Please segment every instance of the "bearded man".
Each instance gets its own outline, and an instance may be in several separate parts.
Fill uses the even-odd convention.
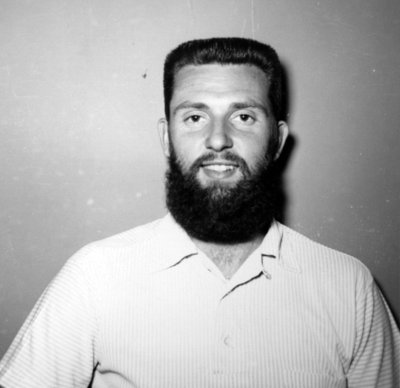
[[[166,184],[168,214],[161,219],[85,247],[70,259],[42,296],[0,365],[0,385],[6,388],[25,387],[290,387],[319,388],[360,387],[394,387],[399,385],[400,335],[392,316],[369,271],[356,259],[317,244],[276,221],[276,192],[274,164],[281,152],[288,134],[283,110],[281,65],[274,49],[262,43],[244,38],[214,38],[183,43],[167,56],[164,69],[165,117],[158,122],[162,145],[169,162]]]

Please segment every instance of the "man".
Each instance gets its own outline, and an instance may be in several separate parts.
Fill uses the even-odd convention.
[[[313,242],[275,221],[274,166],[288,136],[288,128],[283,119],[280,63],[273,49],[256,41],[236,38],[187,41],[170,53],[166,60],[164,71],[165,118],[158,122],[162,145],[169,162],[166,185],[169,214],[162,219],[88,246],[71,258],[40,299],[0,365],[0,385],[7,388],[22,387],[320,387],[399,387],[400,337],[392,317],[368,270],[358,260]]]

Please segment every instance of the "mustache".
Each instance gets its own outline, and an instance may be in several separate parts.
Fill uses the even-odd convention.
[[[250,175],[250,170],[245,160],[233,153],[229,151],[225,151],[220,153],[216,153],[210,152],[201,156],[194,161],[190,168],[190,172],[196,173],[205,162],[212,162],[216,160],[223,160],[232,162],[238,165],[239,169],[241,169],[245,175]]]

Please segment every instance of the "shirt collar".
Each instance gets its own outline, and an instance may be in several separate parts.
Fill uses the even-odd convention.
[[[292,249],[291,244],[285,241],[285,226],[274,220],[268,232],[257,250],[260,253],[263,270],[267,271],[270,267],[269,263],[273,263],[274,267],[276,265],[285,270],[293,272],[301,272],[300,268],[295,258],[295,255]]]
[[[168,268],[176,265],[186,258],[198,254],[198,249],[185,231],[174,219],[170,213],[169,213],[163,217],[158,224],[155,232],[157,238],[156,240],[159,245],[158,249],[162,249],[162,256],[159,263],[159,270]]]
[[[276,221],[274,221],[262,242],[244,262],[238,270],[232,277],[229,282],[228,286],[231,293],[235,288],[263,275],[268,279],[273,279],[280,274],[282,270],[296,272],[300,271],[298,266],[294,258],[293,254],[287,254],[287,250],[284,244],[284,227]]]
[[[177,265],[185,259],[198,254],[199,252],[196,246],[186,232],[174,219],[170,213],[169,213],[161,219],[157,227],[156,232],[158,238],[157,240],[163,252],[159,267],[160,270],[168,268]],[[252,254],[248,259],[252,259],[255,255],[258,264],[261,256],[261,269],[267,277],[272,269],[277,266],[285,270],[293,272],[301,272],[291,248],[290,244],[285,244],[284,226],[277,221],[273,221],[269,230],[259,247]]]

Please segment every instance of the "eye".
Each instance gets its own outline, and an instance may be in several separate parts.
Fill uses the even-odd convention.
[[[233,121],[236,125],[241,126],[246,126],[253,125],[256,121],[256,120],[255,116],[252,115],[247,113],[239,113],[233,117]]]
[[[192,123],[197,123],[201,120],[201,116],[199,115],[192,115],[188,117],[184,120]]]
[[[246,122],[254,121],[254,120],[250,115],[246,114],[240,114],[239,117],[241,121]]]
[[[206,117],[202,114],[193,113],[187,115],[183,117],[183,121],[185,126],[191,129],[200,129],[205,125],[206,121]]]

